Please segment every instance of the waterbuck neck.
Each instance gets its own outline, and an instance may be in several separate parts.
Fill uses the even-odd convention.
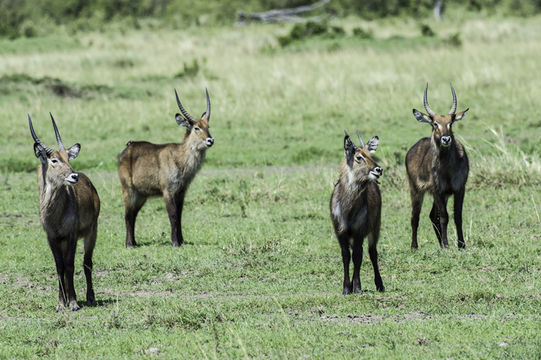
[[[38,175],[40,183],[40,198],[39,209],[40,219],[47,232],[52,231],[57,231],[58,229],[49,228],[55,224],[61,224],[66,219],[68,214],[71,212],[75,215],[76,209],[76,202],[74,190],[71,186],[62,184],[56,187],[45,181],[45,174],[40,171],[39,170]]]
[[[457,155],[457,147],[456,142],[454,138],[453,137],[451,143],[448,147],[438,146],[436,141],[432,135],[431,140],[431,148],[434,153],[438,155],[436,156],[441,160],[443,160],[455,158],[455,155]]]
[[[359,182],[355,177],[349,166],[345,165],[342,170],[339,181],[338,185],[340,189],[341,200],[351,204],[355,202],[362,194],[366,189],[368,181]]]

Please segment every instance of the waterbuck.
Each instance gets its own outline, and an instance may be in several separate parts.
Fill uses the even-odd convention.
[[[83,264],[87,287],[86,300],[88,304],[95,305],[95,298],[92,282],[92,256],[96,241],[100,206],[100,200],[96,190],[88,177],[82,173],[75,172],[69,162],[78,156],[81,146],[78,142],[66,150],[63,144],[54,119],[50,114],[59,150],[54,150],[41,142],[34,131],[30,115],[28,117],[30,131],[34,141],[34,153],[41,163],[38,169],[39,195],[39,212],[41,223],[46,233],[49,245],[54,256],[59,283],[59,303],[56,310],[61,311],[68,302],[71,310],[75,311],[79,309],[74,288],[74,260],[78,238],[84,237],[84,259]]]
[[[336,235],[341,248],[342,259],[344,268],[343,295],[361,292],[361,285],[359,274],[362,261],[363,248],[362,248],[364,237],[368,236],[368,246],[370,258],[373,266],[376,289],[382,293],[385,289],[379,272],[377,246],[380,231],[381,209],[381,197],[377,181],[384,171],[372,158],[370,154],[375,152],[378,146],[379,139],[376,135],[365,145],[357,131],[360,147],[356,146],[345,131],[344,145],[345,157],[342,161],[339,180],[335,184],[330,203],[331,217]],[[351,257],[350,247],[352,251],[354,268],[352,283],[349,276],[349,266]]]
[[[209,124],[211,109],[208,91],[206,89],[206,110],[198,120],[192,117],[183,107],[175,89],[176,101],[181,113],[177,113],[175,117],[177,124],[187,128],[182,143],[157,144],[141,141],[130,141],[119,156],[118,161],[118,172],[122,188],[122,199],[125,206],[126,247],[136,247],[134,235],[135,221],[138,213],[148,197],[163,195],[170,222],[172,246],[177,247],[184,243],[181,227],[181,220],[184,198],[190,184],[199,169],[205,157],[206,151],[215,143],[209,131]]]
[[[454,194],[454,220],[456,225],[459,248],[466,248],[462,228],[462,211],[465,192],[465,186],[469,171],[468,157],[463,146],[454,138],[452,128],[454,122],[463,119],[469,109],[456,113],[457,105],[457,99],[454,88],[451,86],[453,101],[450,111],[445,115],[438,115],[430,108],[427,98],[428,82],[424,92],[424,106],[428,114],[427,115],[413,108],[413,115],[420,122],[429,123],[432,127],[432,136],[423,138],[413,145],[406,155],[406,166],[409,183],[412,206],[411,224],[412,230],[412,236],[411,249],[418,249],[417,232],[424,195],[427,191],[433,195],[434,201],[430,215],[430,219],[441,247],[448,248],[447,230],[448,214],[446,207],[449,196]]]

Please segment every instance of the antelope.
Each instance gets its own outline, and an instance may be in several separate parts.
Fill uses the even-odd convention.
[[[34,131],[30,115],[28,115],[29,128],[34,141],[34,153],[41,163],[38,167],[39,197],[39,213],[41,223],[46,233],[49,245],[55,261],[59,285],[59,291],[57,312],[63,309],[68,303],[72,311],[79,310],[74,287],[74,260],[78,238],[84,237],[84,258],[83,265],[87,288],[86,298],[87,304],[92,305],[96,304],[92,281],[92,256],[96,241],[98,225],[98,217],[100,209],[100,200],[97,192],[89,178],[81,172],[75,172],[69,162],[78,156],[81,146],[78,142],[66,150],[51,112],[50,114],[59,150],[54,150],[46,145],[39,139]]]
[[[362,258],[364,237],[368,236],[368,246],[370,258],[373,266],[376,289],[380,292],[384,292],[384,286],[379,272],[377,246],[379,236],[381,219],[381,196],[377,181],[384,171],[370,156],[377,150],[379,139],[376,135],[365,145],[359,133],[357,133],[361,147],[357,147],[345,131],[344,146],[345,158],[342,160],[339,179],[335,184],[330,203],[331,218],[338,241],[340,245],[344,270],[343,295],[361,292],[361,284],[359,275]],[[349,276],[349,268],[351,256],[350,249],[351,247],[354,267],[352,283]]]
[[[455,122],[464,118],[469,108],[457,114],[457,99],[455,91],[451,84],[451,89],[453,101],[450,111],[445,115],[436,114],[430,107],[427,100],[428,82],[424,92],[424,105],[427,115],[413,108],[413,115],[420,122],[427,123],[432,126],[432,135],[421,139],[409,150],[406,156],[406,166],[409,183],[412,207],[411,221],[412,233],[411,249],[418,249],[417,232],[424,195],[427,191],[433,195],[434,202],[430,214],[430,219],[441,248],[448,248],[447,228],[448,222],[447,201],[450,195],[454,195],[454,219],[456,227],[458,240],[458,247],[464,249],[465,245],[462,228],[462,211],[465,192],[465,185],[468,177],[469,169],[468,157],[462,144],[454,138],[452,127]]]
[[[173,247],[177,247],[184,243],[181,226],[181,220],[184,198],[190,184],[204,161],[206,150],[215,143],[209,131],[209,123],[211,112],[211,108],[208,90],[206,90],[206,110],[198,120],[193,117],[184,109],[175,88],[176,101],[181,113],[177,113],[175,117],[177,124],[186,128],[182,143],[155,144],[143,141],[130,141],[119,156],[118,161],[118,172],[122,188],[122,198],[125,208],[126,239],[125,244],[127,248],[136,247],[134,235],[135,221],[139,211],[149,197],[156,196],[163,196],[171,227],[171,239]]]

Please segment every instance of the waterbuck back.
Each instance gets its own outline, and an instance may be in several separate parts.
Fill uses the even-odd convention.
[[[448,216],[446,207],[449,196],[454,195],[454,219],[457,230],[458,248],[466,248],[462,228],[462,211],[465,192],[465,186],[469,171],[468,157],[462,144],[455,139],[452,129],[454,123],[464,118],[469,108],[456,114],[457,104],[457,99],[454,89],[451,84],[453,101],[450,111],[445,115],[436,114],[429,106],[427,98],[428,83],[424,93],[424,104],[427,115],[413,108],[414,117],[419,121],[430,124],[432,128],[432,137],[421,138],[406,154],[406,166],[412,204],[412,213],[411,217],[412,237],[411,247],[414,249],[418,248],[417,232],[422,205],[425,192],[431,193],[434,199],[430,219],[441,247],[448,248],[447,230]]]
[[[343,294],[357,293],[361,291],[360,270],[362,259],[364,237],[368,236],[368,245],[370,258],[374,269],[374,278],[377,291],[384,292],[384,286],[379,271],[378,262],[377,243],[379,238],[381,218],[381,197],[377,180],[382,174],[383,170],[370,155],[376,151],[379,141],[378,136],[374,137],[365,145],[358,133],[360,147],[355,146],[346,131],[344,141],[344,148],[345,156],[341,163],[340,176],[334,187],[330,202],[331,217],[334,228],[341,250],[344,269]],[[353,256],[354,271],[352,281],[350,281],[349,268],[351,256]]]
[[[88,304],[95,305],[95,298],[92,282],[92,257],[97,235],[98,219],[100,208],[100,201],[96,190],[88,177],[82,173],[75,172],[68,161],[77,157],[81,147],[78,143],[66,150],[63,144],[54,119],[50,114],[57,141],[60,150],[52,149],[39,140],[33,128],[30,116],[28,118],[31,134],[34,140],[34,153],[41,163],[38,168],[39,197],[39,212],[41,223],[46,233],[49,245],[54,256],[59,282],[59,303],[56,311],[62,310],[68,302],[71,309],[75,311],[79,309],[73,284],[74,262],[77,240],[80,236],[84,238],[84,258],[83,263],[87,286],[86,300]]]
[[[126,247],[136,247],[134,232],[136,216],[148,197],[157,196],[163,196],[170,222],[172,246],[178,247],[184,242],[181,227],[181,218],[185,194],[191,182],[200,168],[207,150],[215,143],[209,131],[210,111],[210,97],[206,90],[207,110],[198,120],[192,117],[183,107],[175,89],[177,104],[181,112],[175,115],[176,123],[187,128],[182,143],[156,144],[143,141],[130,141],[119,156],[118,161],[118,172],[122,188],[122,199],[125,206]]]

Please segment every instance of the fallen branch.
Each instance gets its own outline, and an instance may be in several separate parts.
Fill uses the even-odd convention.
[[[252,22],[282,22],[286,21],[291,22],[304,22],[306,19],[295,15],[311,11],[312,11],[325,5],[331,1],[329,0],[321,0],[311,5],[307,5],[294,8],[284,9],[274,9],[264,12],[249,13],[241,12],[238,13],[238,19],[237,24],[244,24]]]

